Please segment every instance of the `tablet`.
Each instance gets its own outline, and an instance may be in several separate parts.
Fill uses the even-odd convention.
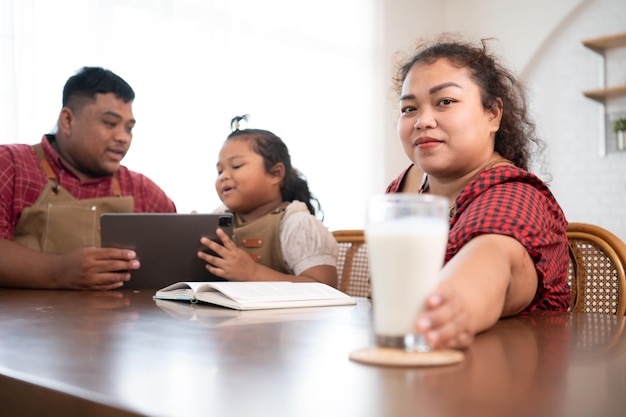
[[[206,262],[197,257],[197,252],[201,250],[208,251],[200,242],[201,237],[207,237],[221,244],[215,232],[218,227],[225,231],[228,236],[233,237],[233,215],[228,213],[214,214],[142,213],[106,213],[101,216],[101,246],[131,249],[135,251],[141,264],[140,269],[131,271],[131,279],[124,284],[123,289],[159,289],[179,281],[223,281],[223,279],[210,274],[206,268]]]

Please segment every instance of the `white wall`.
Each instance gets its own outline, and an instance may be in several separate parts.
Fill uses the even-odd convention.
[[[626,31],[626,2],[622,0],[531,0],[520,2],[493,0],[447,0],[434,7],[429,1],[389,0],[384,3],[393,11],[387,14],[387,26],[393,34],[387,34],[386,59],[391,60],[390,51],[408,48],[406,38],[413,39],[440,31],[461,31],[474,38],[494,37],[500,40],[498,51],[512,69],[518,72],[529,88],[531,107],[541,134],[548,144],[547,169],[552,176],[551,187],[570,221],[595,223],[607,228],[626,241],[626,152],[617,152],[610,126],[607,141],[608,154],[604,158],[598,154],[599,141],[603,139],[603,106],[581,95],[582,90],[602,87],[602,68],[600,56],[583,47],[580,40]],[[385,119],[385,143],[387,147],[395,147],[396,151],[387,151],[384,170],[385,181],[392,180],[408,163],[408,159],[399,151],[400,147],[395,134],[395,108],[390,108]],[[626,84],[626,50],[622,49],[612,52],[613,61],[609,69],[609,84]],[[609,101],[610,117],[626,114],[626,99],[617,99]]]
[[[604,129],[604,113],[602,105],[582,95],[580,91],[602,87],[602,57],[581,45],[581,40],[617,33],[626,32],[626,2],[619,0],[596,0],[587,2],[560,27],[538,53],[533,65],[528,68],[528,81],[534,93],[533,108],[542,129],[550,145],[550,166],[553,177],[552,188],[570,221],[586,222],[598,224],[610,230],[626,242],[626,151],[617,151],[614,132],[609,124],[607,128],[607,138],[603,137]],[[626,85],[626,46],[608,53],[610,61],[607,66],[607,81],[609,85]],[[626,116],[626,97],[608,100],[608,110],[611,120],[618,115]],[[607,156],[600,156],[599,141],[605,141]]]
[[[61,88],[68,75],[82,65],[104,65],[123,75],[137,91],[135,110],[138,122],[133,148],[124,163],[153,177],[174,199],[183,213],[193,209],[207,212],[219,203],[213,188],[215,156],[227,132],[230,116],[251,112],[253,126],[274,130],[289,144],[294,164],[308,176],[312,190],[319,196],[326,213],[326,224],[330,229],[363,227],[366,196],[379,192],[409,163],[394,132],[398,109],[390,93],[393,53],[409,49],[417,38],[443,31],[462,31],[475,38],[492,37],[500,39],[499,52],[528,83],[538,124],[549,146],[553,189],[570,220],[602,224],[626,240],[626,153],[609,152],[604,159],[597,154],[602,118],[602,107],[581,95],[579,91],[600,86],[600,58],[579,44],[582,39],[626,30],[625,2],[621,0],[527,0],[523,2],[495,0],[322,0],[315,2],[288,0],[244,1],[193,2],[178,0],[61,0],[57,2],[0,0],[0,56],[4,56],[0,73],[0,96],[14,96],[14,104],[0,108],[0,143],[20,142],[32,143],[53,127],[60,105]],[[9,47],[13,34],[32,40],[32,48],[15,51]],[[31,26],[11,27],[10,16],[32,16]],[[52,13],[62,11],[51,31],[46,23]],[[618,112],[624,106],[619,102],[611,104]],[[279,9],[265,18],[260,14]],[[287,64],[276,62],[287,56]]]
[[[372,87],[379,77],[375,72],[374,45],[382,44],[375,31],[378,1],[344,0],[226,0],[211,1],[173,0],[0,0],[0,143],[34,143],[54,127],[61,104],[61,90],[66,79],[83,65],[105,66],[125,78],[138,93],[133,108],[137,120],[132,147],[123,164],[154,179],[176,203],[180,212],[211,211],[220,203],[214,188],[218,152],[230,129],[230,118],[247,112],[251,115],[250,126],[275,131],[288,145],[294,166],[307,176],[311,190],[320,200],[330,229],[363,226],[365,196],[377,189],[382,162],[372,149],[373,137],[381,138],[382,124],[374,105],[379,99]]]
[[[426,0],[386,0],[385,4],[388,10],[385,19],[387,31],[385,34],[386,44],[382,61],[391,63],[394,52],[408,50],[418,38],[425,37],[442,32],[459,32],[467,35],[468,39],[497,38],[491,44],[510,67],[519,73],[525,68],[553,30],[580,4],[582,0],[555,0],[548,2],[541,0],[529,0],[524,2],[493,0],[449,0],[438,2]],[[397,116],[396,103],[391,103],[385,119],[385,142],[388,148],[386,152],[384,175],[387,182],[396,177],[409,160],[401,151],[397,138],[395,127]],[[384,81],[389,85],[391,74],[389,69]],[[521,24],[511,24],[512,16]]]

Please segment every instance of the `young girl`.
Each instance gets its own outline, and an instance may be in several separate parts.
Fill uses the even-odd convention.
[[[256,129],[239,129],[240,120],[247,120],[247,116],[233,118],[234,130],[227,138],[220,152],[217,167],[216,191],[227,210],[234,214],[234,241],[221,230],[216,231],[224,246],[205,238],[200,241],[218,257],[200,251],[197,255],[208,263],[206,267],[213,275],[234,281],[317,281],[336,287],[337,283],[336,261],[338,252],[338,246],[333,236],[315,216],[315,209],[311,203],[312,197],[307,183],[292,166],[288,149],[282,140],[270,131]]]

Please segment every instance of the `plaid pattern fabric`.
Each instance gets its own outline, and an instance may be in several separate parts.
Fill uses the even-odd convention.
[[[538,274],[538,288],[534,299],[525,311],[544,310],[567,311],[571,299],[570,288],[567,282],[567,273],[569,261],[568,246],[566,232],[567,222],[561,209],[547,186],[533,174],[512,166],[502,166],[485,171],[463,189],[457,201],[457,212],[451,223],[451,235],[446,256],[447,261],[461,248],[464,243],[479,235],[493,233],[514,237],[526,248],[534,263]]]
[[[14,229],[24,208],[30,207],[35,203],[46,183],[47,179],[32,146],[24,144],[0,145],[0,238],[12,239]],[[134,212],[176,212],[176,206],[156,184],[144,175],[129,170],[121,165],[116,173],[123,196],[134,196]],[[111,176],[87,180],[82,182],[76,177],[64,166],[57,153],[48,141],[48,136],[43,136],[41,141],[47,160],[55,173],[60,185],[78,199],[107,197],[112,195],[111,190]],[[53,140],[54,136],[49,136]]]
[[[457,211],[451,221],[449,238],[446,256],[446,263],[470,240],[482,234],[498,234],[512,237],[519,241],[527,250],[535,265],[538,277],[538,288],[532,303],[523,311],[527,312],[538,310],[567,311],[571,299],[567,276],[569,260],[566,230],[567,222],[563,213],[555,198],[545,184],[533,174],[512,166],[500,166],[485,171],[464,187],[456,201]],[[389,192],[394,192],[401,185],[405,172],[388,187]]]
[[[407,168],[395,179],[389,184],[385,192],[386,193],[395,193],[399,192],[399,190],[405,179],[408,172],[412,166],[414,164],[412,164]]]

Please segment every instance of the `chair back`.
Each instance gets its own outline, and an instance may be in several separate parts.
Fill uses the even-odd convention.
[[[337,264],[338,280],[338,289],[352,296],[363,297],[371,297],[370,277],[368,260],[367,247],[363,230],[337,230],[332,232],[339,245],[339,252]]]
[[[622,316],[626,314],[626,276],[625,272],[626,258],[626,245],[614,234],[599,226],[585,223],[570,223],[566,231],[570,249],[570,261],[568,271],[568,282],[571,287],[572,297],[570,310],[574,312],[586,312],[618,315]]]

